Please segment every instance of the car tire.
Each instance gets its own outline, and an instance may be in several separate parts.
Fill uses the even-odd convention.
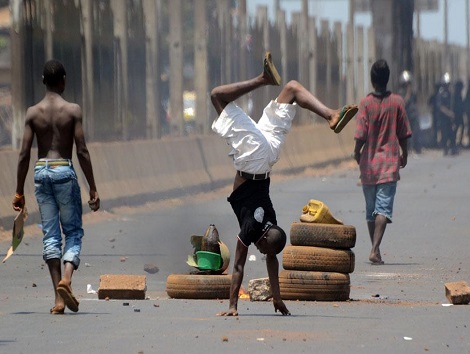
[[[176,274],[172,274],[167,277],[166,290],[169,297],[177,299],[229,299],[230,295],[231,275],[198,275]]]
[[[290,241],[293,246],[306,246],[321,247],[341,249],[349,249],[354,247],[356,242],[356,230],[354,226],[348,225],[325,224],[321,224],[301,222],[295,222],[291,224],[290,235]]]
[[[285,300],[318,301],[345,301],[349,300],[350,290],[350,278],[348,274],[331,272],[288,271],[284,270],[279,273],[279,281],[281,298]]]
[[[282,261],[284,269],[289,270],[315,271],[326,272],[351,273],[354,271],[355,263],[355,254],[349,249],[345,250],[319,247],[297,246],[286,246],[283,252]]]

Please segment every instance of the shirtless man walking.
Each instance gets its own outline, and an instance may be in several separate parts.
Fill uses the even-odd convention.
[[[64,91],[66,73],[63,65],[54,59],[45,64],[43,74],[43,82],[46,87],[45,97],[38,103],[27,110],[22,144],[18,164],[16,193],[12,202],[14,210],[19,211],[25,207],[24,186],[29,167],[32,143],[35,135],[37,139],[38,157],[34,170],[35,194],[38,204],[42,222],[43,238],[43,257],[49,268],[55,294],[55,306],[49,311],[53,314],[63,314],[66,305],[73,313],[78,311],[79,302],[72,293],[71,284],[72,275],[80,263],[80,254],[83,234],[82,221],[82,206],[80,189],[72,162],[73,145],[75,141],[77,157],[89,186],[90,207],[94,212],[100,208],[100,199],[96,188],[90,156],[86,144],[82,124],[82,113],[79,105],[64,100],[61,95]],[[62,253],[62,242],[61,227],[64,234],[65,244]],[[63,258],[64,270],[62,275],[61,258]]]

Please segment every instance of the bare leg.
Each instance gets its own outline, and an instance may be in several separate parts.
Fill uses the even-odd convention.
[[[342,109],[332,109],[328,107],[298,82],[294,80],[292,80],[286,84],[277,98],[277,102],[282,103],[289,103],[291,104],[295,102],[301,107],[317,114],[328,121],[330,128],[334,128],[338,122],[341,110]],[[346,108],[356,107],[356,105],[348,105]]]
[[[374,231],[373,236],[371,239],[372,243],[372,247],[369,259],[372,263],[379,264],[383,264],[381,257],[380,250],[380,246],[386,227],[387,223],[387,219],[385,216],[378,214],[376,217],[374,225]]]
[[[71,281],[74,270],[74,266],[73,264],[69,262],[65,262],[64,267],[64,275],[62,279],[66,284],[70,286],[71,285]]]
[[[227,104],[234,101],[240,97],[262,86],[269,85],[277,85],[273,80],[272,75],[267,71],[269,70],[265,64],[264,68],[262,73],[256,77],[249,80],[244,81],[225,85],[219,86],[215,88],[211,91],[211,100],[214,107],[219,116]]]
[[[371,242],[372,245],[373,243],[375,227],[375,221],[369,222],[368,220],[367,224],[370,238]]]
[[[61,279],[61,264],[60,259],[51,259],[46,261],[46,262],[48,266],[52,281],[55,295],[55,304],[54,308],[56,311],[60,311],[64,309],[65,308],[65,304],[63,299],[62,298],[58,293],[56,289],[57,289],[58,284]]]
[[[246,81],[229,84],[216,87],[211,92],[211,101],[219,116],[227,104],[234,101],[240,97],[262,86],[267,85],[266,79],[261,75],[257,77]]]

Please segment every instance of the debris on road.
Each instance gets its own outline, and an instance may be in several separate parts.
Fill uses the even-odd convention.
[[[158,266],[156,264],[150,263],[144,265],[144,271],[150,274],[154,274],[158,272],[159,270]]]
[[[470,286],[464,281],[458,281],[460,282],[445,283],[445,293],[447,298],[451,303],[455,305],[462,304],[468,304],[470,301]]]

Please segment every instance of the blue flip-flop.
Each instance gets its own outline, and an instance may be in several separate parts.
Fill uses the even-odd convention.
[[[348,109],[347,106],[344,106],[341,111],[339,117],[339,119],[337,123],[334,128],[334,132],[336,133],[340,133],[343,129],[355,115],[358,111],[358,107],[352,107]]]

